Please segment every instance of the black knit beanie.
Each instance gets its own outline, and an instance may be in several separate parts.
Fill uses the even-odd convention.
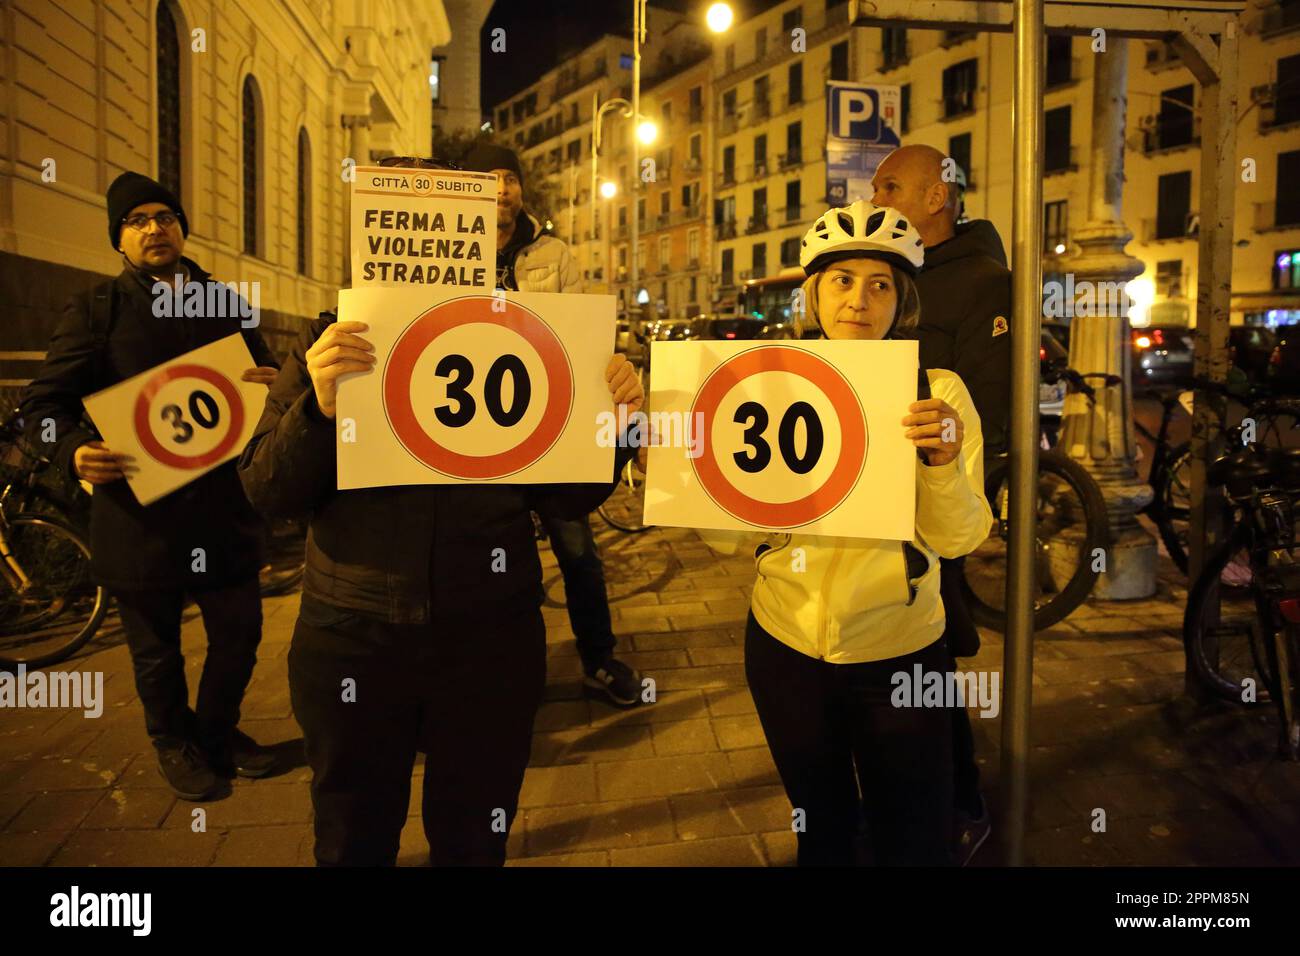
[[[466,157],[464,164],[467,169],[473,171],[489,172],[496,169],[505,169],[514,172],[522,187],[524,179],[521,165],[515,152],[509,148],[485,142],[481,142],[474,147]]]
[[[108,230],[111,246],[118,249],[122,221],[134,208],[149,203],[161,203],[166,205],[176,214],[184,236],[188,237],[188,224],[185,212],[176,196],[160,183],[144,175],[128,171],[117,177],[109,187],[106,195],[108,219]]]

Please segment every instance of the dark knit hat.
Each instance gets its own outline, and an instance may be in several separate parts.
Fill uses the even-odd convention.
[[[134,208],[149,203],[161,203],[166,205],[176,214],[184,236],[188,237],[188,224],[185,212],[176,196],[160,183],[144,175],[129,171],[123,173],[113,181],[106,194],[108,219],[108,230],[111,246],[118,249],[122,221]]]
[[[472,149],[464,161],[465,168],[472,171],[489,172],[496,169],[505,169],[514,172],[522,185],[524,178],[521,165],[515,152],[509,148],[485,142],[481,142]]]

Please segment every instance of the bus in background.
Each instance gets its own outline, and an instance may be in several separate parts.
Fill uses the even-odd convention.
[[[695,320],[695,337],[722,340],[755,339],[794,339],[800,336],[793,310],[793,295],[805,279],[803,269],[789,268],[773,276],[746,280],[738,293],[735,311],[729,315],[703,315]]]

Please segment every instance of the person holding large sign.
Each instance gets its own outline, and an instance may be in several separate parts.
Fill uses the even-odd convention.
[[[938,557],[965,554],[984,540],[993,519],[982,489],[982,441],[979,418],[959,376],[946,370],[929,370],[919,383],[930,395],[910,405],[899,426],[917,450],[915,532],[910,542],[797,534],[772,534],[755,550],[758,573],[746,633],[745,672],[772,755],[793,806],[803,813],[804,827],[797,830],[799,865],[854,863],[855,836],[865,807],[872,858],[876,864],[948,864],[952,798],[951,716],[944,707],[897,706],[897,674],[923,673],[942,681],[953,667],[943,644],[944,611],[939,592]],[[801,263],[808,277],[802,287],[806,316],[829,339],[874,340],[895,337],[915,325],[919,308],[912,277],[924,260],[919,233],[896,212],[860,201],[822,214],[802,240]]]
[[[217,466],[188,450],[203,444],[208,456],[225,454],[218,447],[235,430],[226,413],[239,404],[239,387],[222,375],[219,389],[198,379],[210,371],[173,372],[141,399],[141,439],[163,435],[152,455],[176,459],[198,477],[148,505],[141,504],[125,479],[129,471],[150,467],[150,460],[133,461],[106,445],[97,431],[82,425],[85,398],[193,351],[233,337],[238,354],[251,355],[257,366],[241,373],[243,382],[271,383],[278,363],[249,317],[250,305],[182,255],[189,227],[182,205],[168,189],[143,175],[126,171],[107,190],[109,238],[124,260],[119,276],[71,299],[53,336],[44,364],[25,394],[21,413],[33,441],[51,444],[54,462],[93,486],[90,539],[94,575],[114,594],[126,634],[147,730],[155,746],[162,775],[179,796],[197,801],[217,793],[220,775],[264,776],[274,768],[274,757],[237,729],[241,702],[255,665],[262,620],[258,581],[262,527],[241,489],[233,459]],[[202,611],[208,646],[195,709],[191,711],[180,643],[181,614],[188,594]]]
[[[317,861],[322,865],[392,865],[408,810],[412,768],[418,750],[426,753],[422,815],[434,865],[501,865],[530,749],[532,725],[545,685],[546,649],[541,569],[530,511],[574,520],[600,506],[635,449],[619,447],[607,483],[529,485],[469,482],[338,489],[336,424],[338,384],[343,375],[376,375],[376,357],[365,324],[323,314],[302,334],[272,388],[262,419],[240,462],[241,479],[253,505],[268,516],[311,514],[302,602],[289,657],[290,697],[311,766]],[[604,376],[613,403],[634,412],[645,400],[638,376],[623,356],[612,356]]]

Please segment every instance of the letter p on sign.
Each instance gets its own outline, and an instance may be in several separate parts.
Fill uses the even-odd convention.
[[[839,100],[838,121],[836,125],[835,136],[844,139],[856,139],[871,138],[860,133],[855,136],[853,129],[855,123],[862,123],[872,119],[875,114],[875,105],[873,99],[865,90],[845,90],[838,93]]]

